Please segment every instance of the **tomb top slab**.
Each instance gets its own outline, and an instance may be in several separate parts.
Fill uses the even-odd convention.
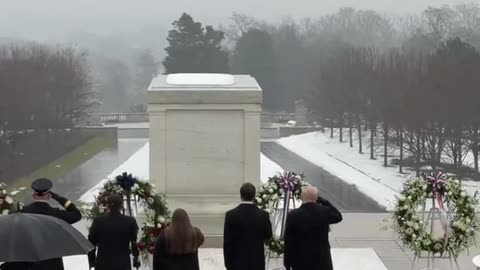
[[[199,89],[207,88],[212,90],[219,89],[229,89],[254,90],[261,91],[260,87],[255,79],[249,75],[214,74],[200,74],[194,73],[190,74],[184,73],[186,74],[180,74],[160,75],[153,79],[148,90],[151,91],[161,91],[167,89]]]
[[[262,100],[262,91],[259,85],[255,79],[248,75],[212,74],[171,74],[169,75],[160,75],[153,79],[148,90],[149,103],[152,104],[261,104]]]

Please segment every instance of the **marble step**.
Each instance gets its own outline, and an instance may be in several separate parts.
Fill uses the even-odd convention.
[[[358,270],[387,270],[387,269],[373,249],[369,248],[332,248],[332,258],[335,270],[349,270],[353,269]],[[222,249],[212,249],[207,248],[199,250],[199,259],[200,269],[205,270],[224,270],[224,262]],[[88,269],[88,256],[71,256],[71,257],[63,257],[65,269],[72,270],[83,270]],[[268,270],[282,269],[282,258],[273,258],[268,261]],[[151,265],[146,264],[140,269],[151,269]]]

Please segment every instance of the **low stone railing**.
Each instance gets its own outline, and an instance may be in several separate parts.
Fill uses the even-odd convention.
[[[97,124],[101,123],[105,124],[110,123],[136,123],[149,122],[149,117],[148,113],[109,113],[105,114],[99,114],[93,115],[90,119],[89,123],[97,123]],[[295,120],[295,114],[291,113],[272,113],[264,112],[261,116],[262,123],[273,123],[286,122],[290,120]]]

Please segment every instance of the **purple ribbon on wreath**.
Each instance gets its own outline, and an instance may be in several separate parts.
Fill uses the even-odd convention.
[[[292,172],[284,172],[281,176],[276,179],[277,184],[284,190],[287,191],[292,191],[294,190],[296,185],[300,182],[300,177],[296,174]]]
[[[433,197],[436,201],[441,211],[444,216],[446,215],[446,211],[444,203],[445,188],[448,177],[445,173],[439,171],[437,172],[431,172],[427,175],[424,175],[424,178],[427,183],[427,190],[431,190],[433,194]],[[443,220],[441,220],[443,226],[446,231],[447,226],[446,222]]]
[[[132,176],[132,174],[127,174],[125,171],[122,175],[118,175],[116,178],[116,180],[118,183],[122,188],[123,189],[127,191],[130,191],[131,189],[138,181],[135,177]]]
[[[435,195],[442,197],[444,196],[446,183],[448,177],[445,173],[438,171],[440,172],[432,172],[427,175],[424,176],[424,178],[427,182],[428,187],[433,193]]]

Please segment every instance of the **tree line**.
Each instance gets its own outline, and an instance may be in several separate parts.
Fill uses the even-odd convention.
[[[465,163],[467,156],[472,154],[475,174],[478,173],[479,139],[480,122],[478,109],[480,94],[478,90],[479,80],[475,73],[480,67],[480,54],[474,47],[458,38],[453,38],[448,40],[432,53],[424,54],[395,48],[382,51],[374,48],[338,48],[339,52],[329,57],[319,64],[318,74],[311,97],[308,101],[312,113],[311,118],[321,122],[322,126],[330,128],[330,136],[333,137],[336,129],[340,141],[349,141],[351,148],[356,143],[360,154],[365,152],[363,143],[365,132],[369,133],[370,158],[374,160],[378,141],[382,141],[384,166],[390,165],[388,160],[389,154],[388,149],[391,144],[395,144],[399,150],[399,170],[403,173],[403,165],[415,167],[418,176],[423,166],[428,166],[435,170],[441,168],[460,174],[468,174],[472,171],[466,170]],[[379,135],[383,136],[382,140],[376,139]]]
[[[373,10],[357,10],[347,7],[335,13],[312,18],[297,20],[287,17],[276,23],[262,21],[244,14],[233,14],[229,23],[220,26],[216,29],[211,26],[204,26],[187,14],[183,14],[174,24],[167,38],[170,45],[166,49],[167,56],[163,62],[165,73],[184,72],[214,72],[247,73],[253,75],[260,83],[264,91],[264,109],[270,111],[293,111],[295,101],[299,99],[307,99],[314,85],[318,63],[326,56],[336,53],[338,47],[373,47],[381,50],[396,47],[422,52],[431,52],[449,37],[458,37],[476,47],[480,46],[479,16],[480,10],[478,3],[465,3],[453,6],[430,7],[421,13],[397,18],[388,17]]]
[[[0,104],[0,132],[16,130],[39,129],[50,129],[71,128],[76,123],[85,117],[98,103],[92,90],[92,82],[85,54],[70,47],[53,47],[31,44],[24,45],[0,46],[0,96],[2,100]]]
[[[377,148],[382,148],[383,164],[389,166],[390,151],[398,151],[399,159],[395,161],[402,173],[405,166],[414,167],[418,175],[425,168],[440,168],[466,176],[478,177],[479,136],[478,103],[478,79],[475,73],[480,67],[480,6],[476,3],[465,3],[453,6],[430,7],[419,14],[397,18],[390,18],[372,10],[356,10],[352,8],[344,8],[335,13],[319,17],[296,20],[287,18],[276,24],[261,21],[243,14],[234,14],[229,24],[221,26],[216,30],[209,26],[204,28],[189,15],[185,14],[174,23],[168,39],[170,46],[166,49],[167,57],[163,63],[167,73],[187,71],[192,72],[226,72],[252,74],[264,89],[264,110],[275,111],[292,111],[294,102],[299,99],[307,100],[311,119],[330,129],[331,136],[338,136],[340,141],[349,141],[351,147],[357,147],[360,153],[369,152],[370,158],[376,159]],[[473,159],[473,171],[467,165],[468,159]]]

